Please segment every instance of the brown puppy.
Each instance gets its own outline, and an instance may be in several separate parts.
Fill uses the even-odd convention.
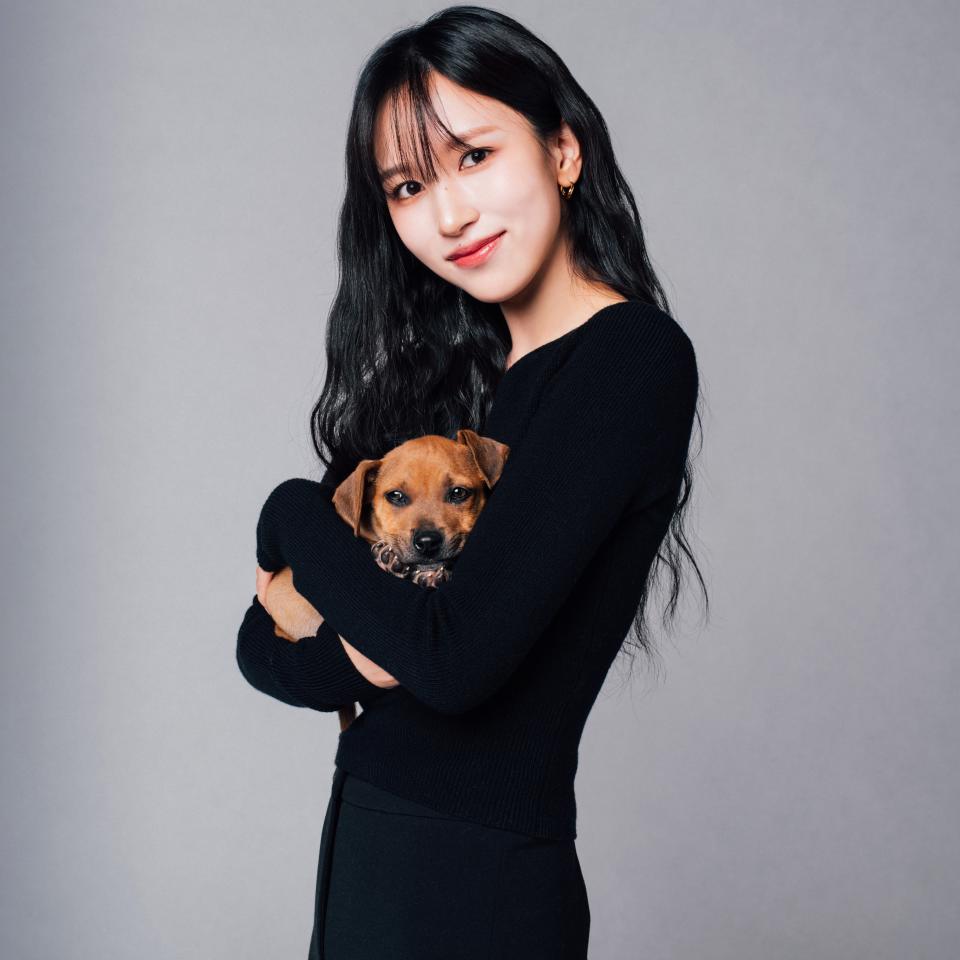
[[[451,570],[493,486],[498,482],[509,453],[509,446],[466,429],[460,429],[454,440],[438,435],[427,435],[404,442],[379,459],[363,459],[335,490],[331,500],[337,512],[356,534],[369,542],[374,561],[387,572],[425,588],[434,588],[451,577]],[[284,587],[302,608],[305,621],[323,621],[318,611],[292,588],[292,574],[288,566],[275,575],[291,579]],[[339,710],[341,732],[356,718],[355,704]],[[277,625],[275,634],[295,641]]]

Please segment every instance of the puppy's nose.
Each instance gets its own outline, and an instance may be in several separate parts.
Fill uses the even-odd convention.
[[[415,531],[412,540],[414,548],[421,554],[426,557],[432,557],[437,553],[443,543],[444,537],[442,533],[435,529],[420,529]]]

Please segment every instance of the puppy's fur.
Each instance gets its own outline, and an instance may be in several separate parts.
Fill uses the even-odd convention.
[[[387,572],[425,588],[434,588],[451,577],[451,570],[492,489],[498,481],[509,454],[509,446],[466,429],[459,430],[454,440],[438,435],[427,435],[404,442],[379,459],[364,459],[337,487],[331,500],[337,512],[358,536],[368,541],[374,561]],[[339,710],[341,732],[357,717],[354,703]],[[304,616],[321,617],[318,611],[290,586],[290,591],[304,607]],[[289,566],[275,575],[292,577]],[[276,634],[295,641],[277,626]]]

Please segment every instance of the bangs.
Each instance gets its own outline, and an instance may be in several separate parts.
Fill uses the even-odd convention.
[[[397,162],[377,175],[383,185],[396,174],[425,183],[435,182],[437,178],[436,164],[439,160],[433,137],[448,149],[466,150],[473,145],[459,137],[445,124],[436,111],[430,93],[427,79],[422,73],[413,73],[404,85],[396,88],[387,95],[385,102],[388,135],[392,140]]]

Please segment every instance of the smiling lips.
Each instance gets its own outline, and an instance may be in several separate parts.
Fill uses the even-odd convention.
[[[476,266],[486,261],[499,244],[499,240],[505,231],[492,235],[466,247],[454,254],[450,255],[447,259],[459,266],[468,267]]]

